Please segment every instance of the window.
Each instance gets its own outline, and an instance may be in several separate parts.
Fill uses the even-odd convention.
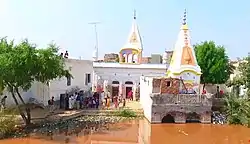
[[[66,81],[68,87],[69,86],[71,85],[71,77],[69,76],[65,77],[67,78],[67,83]]]
[[[170,87],[171,86],[171,82],[169,81],[165,82],[167,83],[167,87]]]
[[[129,81],[126,81],[125,84],[131,84],[132,86],[133,82]]]
[[[85,74],[85,85],[89,85],[87,84],[91,83],[91,74]]]
[[[119,81],[112,81],[112,84],[119,84]]]

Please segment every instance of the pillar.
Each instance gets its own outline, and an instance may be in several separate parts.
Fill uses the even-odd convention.
[[[98,81],[98,77],[96,73],[97,72],[93,72],[92,81],[92,92],[96,92],[97,90]]]
[[[119,62],[121,63],[123,59],[122,53],[120,53],[119,56]]]
[[[119,81],[119,97],[120,95],[123,96],[123,85],[122,81]]]
[[[176,112],[176,114],[174,118],[175,119],[175,123],[186,123],[186,114],[181,112]]]
[[[126,89],[125,84],[122,83],[122,90],[123,98],[126,98]]]
[[[108,84],[108,80],[104,80],[103,85],[103,90],[106,94],[108,92],[108,88],[107,90]]]
[[[137,83],[134,82],[133,85],[134,83],[133,88],[133,99],[135,102],[136,98],[136,95]]]
[[[200,118],[201,123],[211,123],[211,112],[208,111],[206,112],[201,113]]]

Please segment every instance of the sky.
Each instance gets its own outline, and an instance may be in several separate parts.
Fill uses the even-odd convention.
[[[223,45],[231,59],[235,59],[238,57],[245,57],[250,50],[250,13],[249,5],[250,1],[244,0],[233,1],[223,0],[124,0],[0,0],[0,37],[8,36],[8,39],[14,39],[18,42],[23,39],[27,38],[31,42],[36,44],[40,48],[46,47],[49,43],[53,42],[60,46],[62,52],[68,49],[70,57],[86,59],[92,59],[93,52],[95,45],[95,34],[93,25],[90,25],[91,22],[100,22],[97,27],[98,35],[99,55],[100,59],[106,53],[118,53],[126,41],[131,28],[134,8],[136,9],[137,17],[137,21],[142,38],[144,47],[143,56],[150,56],[152,52],[161,54],[166,50],[173,50],[180,28],[184,9],[187,9],[187,22],[189,26],[191,35],[191,43],[194,44],[209,40],[215,41],[219,45]]]

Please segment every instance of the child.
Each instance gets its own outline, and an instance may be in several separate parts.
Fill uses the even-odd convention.
[[[126,105],[126,99],[124,97],[123,102],[123,109]]]

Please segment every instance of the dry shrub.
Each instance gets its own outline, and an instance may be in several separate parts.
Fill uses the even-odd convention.
[[[15,130],[18,120],[17,122],[17,117],[15,113],[16,112],[11,112],[8,110],[6,111],[4,111],[0,112],[0,138],[2,138],[13,133]]]

